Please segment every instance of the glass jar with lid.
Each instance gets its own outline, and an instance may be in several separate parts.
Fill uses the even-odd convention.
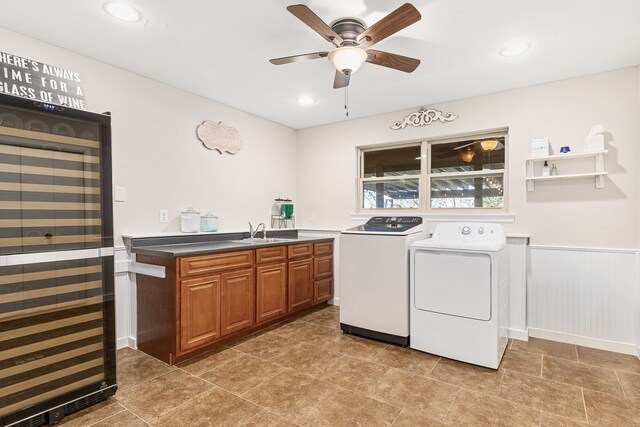
[[[200,231],[207,232],[216,232],[218,228],[218,217],[214,215],[210,212],[208,212],[200,218]]]
[[[186,211],[181,212],[181,232],[198,232],[200,229],[200,212],[196,211],[193,207],[189,207]]]

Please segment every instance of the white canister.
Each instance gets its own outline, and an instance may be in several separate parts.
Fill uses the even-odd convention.
[[[198,232],[200,229],[200,212],[195,211],[193,207],[189,207],[187,211],[181,212],[181,232]]]
[[[217,231],[218,225],[218,218],[210,212],[208,212],[200,218],[200,231],[207,232],[213,232]]]

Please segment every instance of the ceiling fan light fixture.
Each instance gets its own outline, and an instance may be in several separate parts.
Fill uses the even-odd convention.
[[[471,148],[467,148],[467,149],[461,152],[460,155],[461,160],[466,163],[470,163],[473,159],[475,155],[475,150],[474,152]]]
[[[365,51],[359,48],[351,46],[345,46],[332,49],[327,56],[336,69],[346,75],[356,72],[367,59],[368,55]]]
[[[498,140],[494,139],[488,139],[480,142],[482,149],[486,151],[490,151],[495,150],[498,144]]]

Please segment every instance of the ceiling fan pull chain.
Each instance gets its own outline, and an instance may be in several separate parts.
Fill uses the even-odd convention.
[[[345,96],[344,107],[346,111],[346,115],[347,117],[349,116],[348,101],[348,86],[346,86],[345,89]]]

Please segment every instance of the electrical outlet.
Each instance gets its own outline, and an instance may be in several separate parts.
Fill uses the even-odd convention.
[[[164,209],[161,209],[159,212],[159,222],[162,223],[167,223],[169,222],[168,215],[168,210]]]

